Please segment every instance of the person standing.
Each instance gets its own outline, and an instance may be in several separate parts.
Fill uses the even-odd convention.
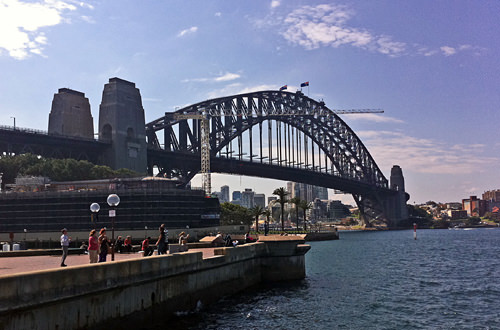
[[[98,239],[99,249],[99,258],[98,262],[106,262],[106,258],[108,253],[109,241],[106,235],[106,230],[107,229],[103,228],[100,231],[100,235]]]
[[[158,239],[156,243],[157,247],[157,254],[159,255],[166,254],[167,248],[167,242],[165,226],[163,223],[159,228],[159,235]]]
[[[90,232],[89,236],[88,251],[89,255],[90,263],[97,263],[98,259],[98,255],[99,245],[98,239],[96,235],[96,230],[94,229]]]
[[[61,267],[66,267],[65,261],[68,254],[69,246],[71,239],[67,234],[67,229],[65,228],[61,230],[62,234],[60,238],[62,250],[62,252]]]

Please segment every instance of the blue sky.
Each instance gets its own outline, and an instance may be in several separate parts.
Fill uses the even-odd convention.
[[[49,1],[0,0],[0,125],[12,125],[15,116],[17,126],[46,130],[53,95],[59,88],[68,87],[85,93],[90,101],[96,127],[103,86],[113,76],[135,82],[141,91],[147,122],[159,118],[166,111],[211,98],[250,91],[276,89],[285,84],[294,92],[302,82],[310,81],[308,92],[311,98],[324,100],[330,109],[382,108],[385,114],[341,116],[359,136],[387,177],[393,164],[401,165],[412,204],[432,200],[444,202],[454,201],[500,187],[499,160],[500,88],[500,1],[428,0],[292,1],[155,1],[151,0]],[[284,182],[244,177],[213,175],[213,190],[229,183],[231,191],[249,188],[269,194]],[[348,196],[332,194],[332,198],[349,201]]]

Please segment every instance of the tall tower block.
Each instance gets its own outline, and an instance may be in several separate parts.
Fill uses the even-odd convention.
[[[104,86],[99,115],[99,139],[112,142],[110,150],[104,156],[105,163],[114,169],[127,168],[140,173],[146,173],[147,169],[147,148],[145,130],[145,116],[139,89],[136,88],[134,83],[114,77],[109,79],[109,83]]]
[[[94,134],[93,119],[91,114],[89,100],[86,98],[84,93],[66,88],[59,89],[57,94],[54,94],[51,111],[49,115],[49,120],[48,133],[52,135],[59,135],[79,137],[94,139]]]

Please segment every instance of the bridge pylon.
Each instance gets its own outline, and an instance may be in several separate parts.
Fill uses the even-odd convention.
[[[107,152],[103,155],[104,163],[114,169],[127,168],[140,173],[147,173],[147,149],[145,127],[145,116],[139,89],[135,87],[134,83],[116,77],[109,79],[109,83],[104,86],[99,114],[99,140],[104,141],[111,141],[111,146]]]

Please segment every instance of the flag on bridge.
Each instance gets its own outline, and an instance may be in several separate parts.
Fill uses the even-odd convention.
[[[283,85],[285,86],[280,87],[279,91],[280,89],[280,91],[285,90],[287,89],[287,85]]]
[[[309,81],[307,82],[301,83],[300,87],[304,87],[309,86]]]

